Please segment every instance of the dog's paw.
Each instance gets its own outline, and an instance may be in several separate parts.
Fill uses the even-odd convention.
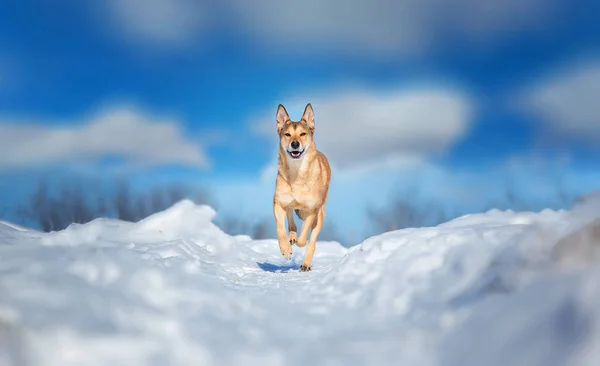
[[[297,233],[293,231],[292,230],[289,234],[289,241],[290,245],[296,245],[297,241]]]
[[[283,240],[279,242],[280,251],[285,258],[289,260],[292,256],[292,250],[291,245],[288,241],[284,240]]]
[[[302,264],[300,267],[300,271],[305,272],[311,271],[311,267],[310,265]]]

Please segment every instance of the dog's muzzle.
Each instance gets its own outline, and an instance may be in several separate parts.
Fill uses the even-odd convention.
[[[297,159],[301,157],[304,152],[304,148],[303,150],[289,150],[287,151],[290,156],[294,159]]]

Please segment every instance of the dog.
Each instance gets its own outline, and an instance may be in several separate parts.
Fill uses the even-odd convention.
[[[317,149],[314,139],[315,127],[314,111],[310,102],[306,106],[300,121],[292,121],[283,105],[279,104],[276,115],[276,126],[280,141],[278,159],[278,170],[273,201],[273,211],[275,220],[280,251],[287,260],[291,259],[292,253],[292,244],[302,248],[308,244],[300,271],[310,271],[312,260],[316,247],[316,242],[323,225],[331,175],[330,165],[325,155]],[[299,236],[294,219],[294,213],[302,221],[302,226]],[[286,230],[284,221],[287,217],[289,236]],[[308,240],[310,229],[312,231]]]

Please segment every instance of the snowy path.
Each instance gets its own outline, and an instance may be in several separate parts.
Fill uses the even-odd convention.
[[[592,265],[578,272],[559,272],[553,253],[557,239],[600,216],[598,209],[587,207],[575,212],[510,213],[494,212],[457,219],[437,227],[396,231],[375,237],[349,249],[327,242],[319,242],[311,273],[298,272],[304,250],[296,248],[291,263],[282,257],[274,240],[254,241],[245,236],[229,237],[211,223],[215,213],[211,208],[184,202],[136,224],[104,219],[70,227],[62,232],[45,234],[0,223],[0,365],[423,365],[594,365],[600,355],[600,270]]]

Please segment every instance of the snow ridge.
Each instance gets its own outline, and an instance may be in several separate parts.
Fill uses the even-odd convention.
[[[373,237],[348,249],[335,242],[318,242],[312,272],[298,272],[304,250],[296,247],[291,262],[281,257],[276,240],[253,240],[247,236],[229,236],[212,222],[217,213],[210,207],[185,200],[136,224],[103,218],[52,233],[42,233],[0,221],[0,365],[304,365],[308,363],[322,365],[593,365],[600,356],[600,270],[594,248],[600,243],[600,228],[594,237],[600,213],[600,197],[582,202],[571,211],[513,212],[494,211],[465,216],[434,227],[398,230]],[[583,238],[586,245],[574,245]]]

